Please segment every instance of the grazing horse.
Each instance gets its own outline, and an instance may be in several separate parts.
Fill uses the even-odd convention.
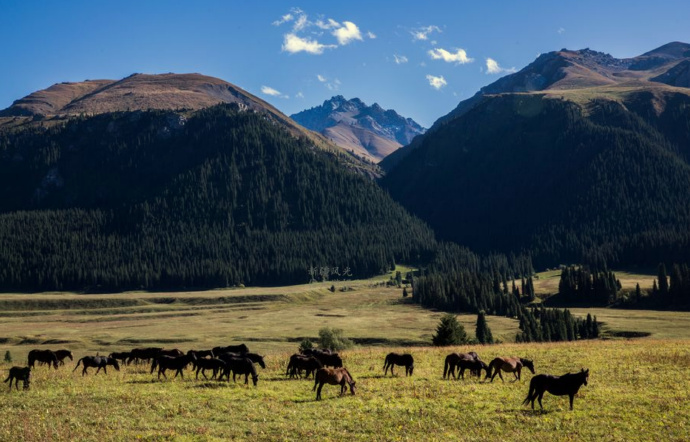
[[[318,369],[323,368],[323,364],[319,360],[312,356],[304,356],[300,354],[293,354],[291,357],[286,370],[286,376],[290,375],[290,378],[299,377],[300,370],[306,370],[305,379],[309,377],[313,373],[315,373]]]
[[[53,351],[49,350],[40,350],[34,349],[29,352],[28,357],[28,367],[34,368],[36,361],[49,363],[53,365],[55,369],[58,369],[58,359],[56,355]]]
[[[489,365],[487,372],[486,379],[490,377],[492,383],[497,373],[503,382],[504,380],[500,371],[512,372],[514,374],[515,378],[514,382],[521,380],[521,371],[523,367],[528,368],[534,375],[535,373],[533,361],[528,359],[515,357],[496,357]],[[493,375],[490,374],[493,370]]]
[[[579,372],[574,374],[568,373],[561,376],[557,376],[545,374],[536,375],[531,379],[529,391],[527,396],[523,403],[524,406],[531,402],[532,409],[534,409],[534,402],[537,398],[540,406],[543,411],[542,398],[546,391],[557,396],[569,395],[570,403],[570,410],[573,410],[573,400],[582,385],[588,385],[589,369],[583,369]]]
[[[459,360],[457,366],[459,369],[460,378],[464,379],[464,373],[466,369],[469,369],[471,374],[474,374],[481,378],[481,370],[485,370],[489,374],[489,366],[485,363],[479,359],[473,360]]]
[[[212,350],[198,350],[200,351],[194,350],[190,350],[186,353],[188,354],[193,353],[197,359],[202,358],[208,357],[212,358],[216,357]]]
[[[348,384],[352,395],[355,395],[355,382],[347,369],[343,367],[337,368],[328,368],[324,367],[317,371],[314,377],[315,383],[312,391],[317,390],[316,400],[321,400],[321,393],[323,385],[327,383],[331,385],[340,385],[341,387],[340,397],[346,392],[346,383]]]
[[[341,357],[336,353],[327,353],[316,351],[312,355],[322,363],[324,367],[330,366],[334,368],[338,368],[343,367],[343,362]]]
[[[264,357],[256,353],[242,353],[226,352],[222,353],[230,357],[239,358],[248,358],[253,362],[259,364],[264,370],[266,367]]]
[[[64,359],[69,357],[70,361],[73,361],[73,355],[71,351],[66,349],[62,349],[54,352],[57,358],[60,365],[65,365],[64,363]]]
[[[127,361],[127,365],[128,365],[135,361],[140,362],[148,362],[156,358],[163,349],[161,348],[152,347],[150,348],[136,348],[131,350],[129,358]]]
[[[394,375],[393,371],[394,365],[405,366],[405,370],[406,376],[413,374],[414,366],[414,360],[411,354],[406,354],[390,353],[385,357],[384,368],[384,376],[390,367],[391,375]]]
[[[84,365],[83,366],[82,376],[86,375],[88,367],[93,367],[97,368],[96,375],[102,368],[107,375],[107,365],[112,365],[118,372],[120,369],[119,365],[116,359],[108,357],[96,356],[87,356],[80,359],[75,367],[73,371],[76,371],[80,364]]]
[[[252,376],[253,385],[256,386],[258,381],[259,376],[252,360],[244,357],[227,357],[223,359],[226,362],[226,366],[223,372],[218,379],[222,380],[223,376],[227,376],[228,382],[230,374],[231,370],[233,374],[233,383],[236,379],[236,375],[245,375],[245,385],[247,385],[249,376]],[[227,354],[222,356],[227,356]]]
[[[468,353],[452,353],[446,356],[444,367],[443,379],[446,379],[446,375],[450,379],[451,374],[455,380],[455,369],[458,365],[460,361],[474,361],[479,360],[477,353],[473,352]]]
[[[196,379],[198,379],[198,375],[200,370],[205,379],[208,379],[204,371],[208,369],[213,370],[212,380],[218,375],[219,371],[221,374],[226,367],[226,362],[221,359],[217,358],[198,358],[194,363],[196,370]]]
[[[227,353],[237,353],[242,354],[249,353],[249,349],[244,343],[237,345],[232,345],[224,347],[214,347],[212,350],[215,356],[220,354]]]
[[[9,371],[9,376],[4,382],[9,382],[9,389],[11,390],[13,379],[15,382],[15,386],[18,391],[18,382],[21,380],[23,383],[23,389],[28,390],[29,388],[31,372],[31,367],[21,367],[13,366]]]
[[[131,352],[113,352],[108,355],[108,357],[115,359],[119,361],[123,364],[127,365],[127,361],[131,356]]]
[[[158,369],[158,379],[160,379],[161,373],[167,380],[166,369],[176,370],[174,378],[175,378],[179,375],[184,379],[183,370],[190,364],[197,360],[193,353],[188,355],[176,356],[163,355],[154,359],[152,363],[150,374],[152,374],[157,367]]]

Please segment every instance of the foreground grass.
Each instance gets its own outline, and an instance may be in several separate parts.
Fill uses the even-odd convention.
[[[288,353],[269,355],[257,388],[231,383],[185,379],[158,381],[142,368],[125,367],[122,371],[82,377],[69,366],[56,371],[37,367],[30,392],[0,392],[0,440],[228,440],[544,440],[689,440],[690,410],[686,405],[690,399],[690,354],[686,341],[648,339],[635,341],[598,341],[556,344],[508,344],[474,348],[485,361],[499,355],[516,355],[534,358],[537,372],[559,374],[586,366],[592,370],[589,385],[582,388],[575,402],[575,411],[569,411],[567,397],[545,396],[543,414],[522,406],[532,374],[525,374],[522,381],[483,383],[473,378],[459,381],[441,380],[443,358],[451,351],[467,351],[471,348],[371,348],[344,352],[345,363],[357,382],[357,395],[338,398],[339,387],[324,386],[323,401],[315,402],[311,381],[285,380],[283,374]],[[389,350],[411,351],[417,360],[414,377],[382,377],[382,360]]]

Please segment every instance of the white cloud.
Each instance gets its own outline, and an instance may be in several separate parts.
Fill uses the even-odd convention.
[[[326,83],[326,87],[330,90],[333,91],[338,91],[341,84],[340,80],[336,78],[331,82]]]
[[[305,52],[312,54],[322,54],[326,48],[327,49],[335,48],[337,45],[330,45],[322,44],[315,40],[308,38],[309,37],[302,38],[292,33],[289,33],[284,35],[284,42],[282,48],[283,51],[292,53]]]
[[[565,33],[566,30],[564,29],[566,28],[560,27],[557,31],[558,34],[562,34]]]
[[[431,26],[422,27],[414,29],[411,32],[414,41],[419,40],[427,40],[429,35],[435,32],[441,33],[440,28],[434,25],[429,25]]]
[[[319,74],[317,74],[317,79],[321,82],[325,82],[327,81],[326,77],[323,76]]]
[[[336,29],[331,33],[336,37],[340,45],[346,45],[355,40],[363,40],[361,33],[358,27],[353,23],[349,21],[344,21],[343,26]]]
[[[408,62],[408,58],[406,57],[407,56],[394,54],[393,56],[396,64],[403,64]]]
[[[261,92],[264,94],[277,97],[286,98],[290,98],[286,95],[284,95],[279,91],[271,87],[265,85],[261,87]]]
[[[492,74],[511,73],[515,73],[516,71],[515,67],[507,68],[502,68],[495,60],[491,58],[486,58],[486,74]]]
[[[472,63],[474,59],[468,57],[466,51],[462,49],[457,49],[456,53],[453,53],[441,48],[434,48],[434,49],[427,51],[431,58],[436,60],[440,59],[446,62],[460,64]]]
[[[285,23],[292,21],[294,18],[294,16],[290,13],[287,14],[282,16],[281,19],[277,20],[272,23],[275,26],[279,26]]]
[[[375,39],[377,38],[376,34],[372,33],[374,32],[368,31],[367,33],[367,37],[371,39]]]
[[[295,95],[295,98],[304,98],[304,94],[301,91],[299,92]]]
[[[440,76],[426,75],[426,79],[429,81],[429,85],[437,90],[439,90],[443,87],[447,85],[447,82],[443,76]]]
[[[328,30],[336,28],[342,26],[338,22],[330,18],[326,21],[321,20],[323,19],[319,19],[314,22],[314,25],[321,29],[326,30]]]

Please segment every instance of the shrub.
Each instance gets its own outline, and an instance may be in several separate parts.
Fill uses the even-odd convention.
[[[9,350],[7,350],[4,357],[4,361],[7,363],[11,363],[12,362],[12,358],[11,354]]]
[[[454,314],[445,314],[441,319],[438,326],[437,325],[436,333],[432,338],[433,345],[438,346],[459,345],[467,342],[467,335],[462,324],[460,324]]]
[[[313,348],[313,344],[311,340],[307,338],[306,338],[302,340],[299,347],[299,351],[301,352],[304,350],[308,350]]]
[[[338,351],[349,348],[353,346],[352,342],[344,336],[342,329],[329,328],[327,327],[319,330],[319,335],[320,343],[322,347],[332,349],[330,350]]]

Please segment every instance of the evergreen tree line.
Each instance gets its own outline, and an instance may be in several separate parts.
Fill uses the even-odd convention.
[[[690,310],[690,266],[687,264],[671,264],[670,275],[665,264],[661,262],[657,268],[657,277],[654,281],[651,291],[642,291],[638,283],[634,292],[627,293],[620,301],[620,306],[631,308],[654,309]]]
[[[396,262],[422,263],[430,260],[436,248],[433,232],[390,199],[374,182],[344,169],[329,153],[314,147],[308,139],[296,139],[280,126],[253,112],[239,112],[230,106],[219,106],[194,113],[182,124],[178,114],[158,111],[109,114],[76,119],[63,126],[0,132],[0,282],[0,291],[80,290],[115,291],[130,289],[166,289],[222,287],[243,284],[281,285],[308,282],[311,266],[347,269],[352,278],[368,277],[392,269]]]
[[[523,308],[520,317],[520,330],[523,332],[516,334],[516,342],[547,342],[570,341],[582,339],[595,339],[599,337],[599,324],[596,319],[596,316],[587,315],[586,319],[576,318],[566,309],[561,310],[549,308]]]
[[[570,305],[577,304],[600,305],[609,305],[615,303],[618,297],[618,294],[622,287],[620,282],[612,271],[606,270],[592,270],[587,266],[568,266],[563,269],[560,278],[558,300],[560,304],[565,304]]]

